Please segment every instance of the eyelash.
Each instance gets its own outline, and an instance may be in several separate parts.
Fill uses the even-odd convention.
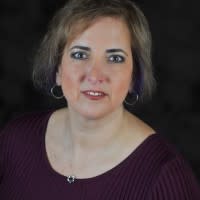
[[[80,60],[84,60],[88,59],[88,54],[84,52],[79,51],[77,52],[76,52],[71,53],[70,57],[71,55],[71,58]]]
[[[121,63],[125,62],[125,58],[123,56],[119,55],[112,55],[108,57],[108,62],[111,63]],[[117,59],[117,60],[116,61],[116,59]]]
[[[80,51],[76,52],[71,53],[71,58],[79,60],[85,60],[89,58],[89,55],[87,53]],[[119,55],[112,55],[108,57],[107,60],[109,63],[121,63],[125,62],[125,58],[123,56]]]

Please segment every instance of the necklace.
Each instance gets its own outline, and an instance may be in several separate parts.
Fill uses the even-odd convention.
[[[74,175],[70,175],[68,176],[67,177],[67,182],[71,184],[75,182],[76,177]]]

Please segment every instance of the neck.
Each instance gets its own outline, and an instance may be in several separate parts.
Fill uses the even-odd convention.
[[[92,151],[100,149],[113,143],[116,139],[120,137],[122,130],[124,127],[124,119],[125,111],[123,107],[120,107],[119,109],[108,115],[103,118],[99,119],[92,120],[90,119],[86,119],[78,115],[69,109],[68,113],[67,114],[69,124],[67,124],[67,133],[68,139],[72,145],[73,150],[88,151]]]

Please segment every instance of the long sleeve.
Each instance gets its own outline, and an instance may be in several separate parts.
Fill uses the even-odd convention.
[[[155,179],[155,183],[149,195],[149,200],[200,200],[200,187],[191,170],[187,163],[182,159],[179,157],[172,160],[165,165],[162,169],[156,181]]]

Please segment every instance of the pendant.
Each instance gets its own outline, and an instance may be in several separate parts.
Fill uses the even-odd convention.
[[[70,184],[75,182],[75,178],[77,178],[73,175],[69,176],[67,176],[67,182],[70,183]]]

